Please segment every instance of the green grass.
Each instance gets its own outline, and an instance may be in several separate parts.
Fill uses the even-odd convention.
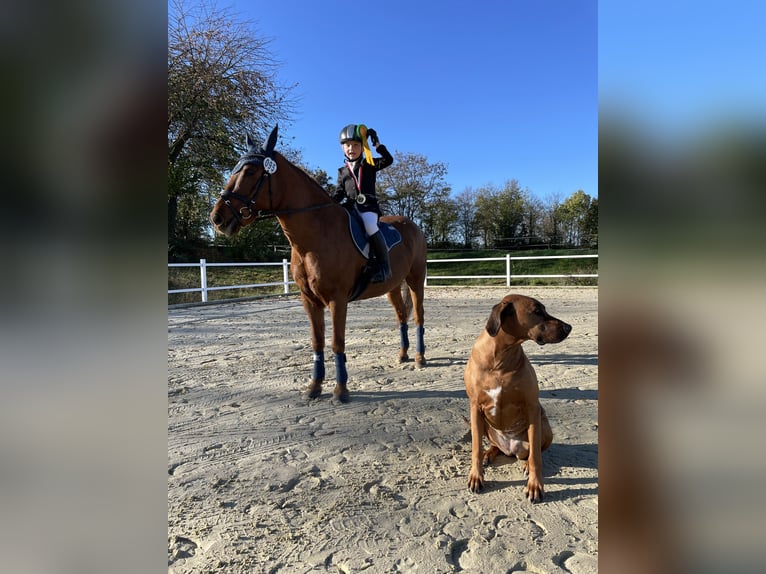
[[[428,285],[505,285],[506,264],[505,257],[508,251],[502,250],[442,251],[435,250],[428,253],[428,261],[443,259],[487,258],[502,257],[501,261],[484,261],[429,264],[428,271]],[[598,259],[593,258],[585,259],[563,259],[511,261],[511,275],[533,275],[550,274],[555,275],[598,274]],[[573,285],[597,285],[598,278],[519,278],[511,280],[511,285],[550,285],[554,286]],[[510,257],[534,257],[564,255],[584,255],[597,254],[593,250],[579,249],[512,251]],[[439,277],[451,275],[496,275],[503,276],[492,279],[439,279]]]
[[[467,286],[488,285],[505,286],[506,263],[504,259],[500,261],[484,261],[453,263],[428,264],[428,284],[432,286],[441,285]],[[207,267],[208,287],[281,282],[283,278],[283,271],[281,266]],[[512,261],[511,274],[598,274],[598,259],[560,259],[533,261]],[[228,289],[208,292],[208,300],[212,301],[255,296],[278,295],[285,293],[282,284],[276,286],[244,289]],[[200,272],[198,267],[168,268],[168,289],[200,288]],[[598,278],[529,278],[511,280],[512,285],[552,286],[597,285]],[[502,250],[443,251],[435,250],[428,253],[428,260],[503,257],[509,252]],[[536,250],[511,252],[511,257],[526,256],[537,256],[595,254],[593,250],[570,250]],[[202,295],[198,292],[168,294],[168,304],[178,304],[200,302]],[[446,275],[502,275],[494,279],[438,279]],[[291,292],[297,292],[297,286],[290,285]]]
[[[215,287],[233,285],[274,283],[283,281],[283,269],[281,265],[262,267],[258,266],[236,267],[207,267],[207,277],[208,287]],[[208,291],[208,301],[212,301],[246,297],[284,294],[284,288],[281,284],[276,286],[240,289],[227,289],[212,291]],[[170,267],[168,271],[168,290],[177,289],[200,288],[200,271],[198,267]],[[202,301],[200,292],[168,294],[168,304],[179,304],[197,302]],[[289,290],[297,292],[297,286],[291,285]]]

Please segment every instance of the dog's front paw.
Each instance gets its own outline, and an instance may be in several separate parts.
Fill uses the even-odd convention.
[[[469,474],[469,480],[468,482],[469,488],[472,492],[476,492],[480,491],[483,487],[483,473],[473,468],[472,468]]]
[[[534,477],[530,476],[530,477],[524,490],[525,496],[533,503],[539,502],[543,499],[544,491],[542,482]]]

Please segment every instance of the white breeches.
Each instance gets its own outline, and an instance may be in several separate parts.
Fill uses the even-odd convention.
[[[359,211],[361,216],[364,224],[365,230],[368,236],[372,236],[379,231],[378,222],[378,215],[373,212],[363,212]]]

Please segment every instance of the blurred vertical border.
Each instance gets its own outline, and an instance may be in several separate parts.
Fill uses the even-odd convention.
[[[766,206],[766,37],[762,32],[766,9],[758,2],[628,2],[599,1],[599,197],[600,201],[599,522],[600,572],[688,573],[763,571],[762,545],[766,535],[766,465],[759,442],[766,433],[766,369],[764,361]]]
[[[0,23],[2,62],[2,207],[3,269],[0,284],[2,388],[0,407],[0,554],[7,572],[148,572],[163,568],[166,557],[166,268],[166,147],[162,127],[166,122],[167,6],[146,0],[62,2],[30,1],[6,4]]]

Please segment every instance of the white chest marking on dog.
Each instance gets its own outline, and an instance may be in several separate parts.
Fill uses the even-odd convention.
[[[498,398],[503,388],[499,386],[492,389],[484,391],[493,399],[493,405],[489,412],[491,416],[495,416],[497,406]]]

